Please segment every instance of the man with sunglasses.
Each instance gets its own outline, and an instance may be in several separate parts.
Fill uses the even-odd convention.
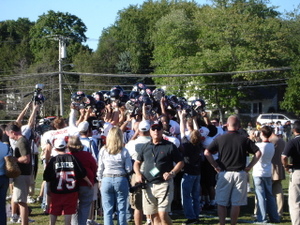
[[[134,170],[136,174],[136,181],[139,183],[146,182],[146,189],[143,189],[143,204],[144,214],[151,215],[151,220],[152,224],[173,224],[168,214],[170,211],[174,193],[174,186],[173,179],[178,172],[183,168],[184,164],[182,156],[176,146],[170,142],[163,139],[163,124],[159,121],[152,124],[150,130],[151,141],[143,146],[142,147],[134,164]],[[144,170],[142,175],[140,168],[142,163],[144,163]]]

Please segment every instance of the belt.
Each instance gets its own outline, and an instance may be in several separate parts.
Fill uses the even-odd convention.
[[[125,177],[128,175],[124,174],[104,174],[103,177]]]
[[[245,170],[243,170],[223,170],[220,172],[241,172]]]

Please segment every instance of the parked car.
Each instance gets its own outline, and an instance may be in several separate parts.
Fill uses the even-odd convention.
[[[272,122],[277,123],[275,122],[280,121],[283,126],[287,121],[289,121],[293,124],[296,120],[300,120],[294,116],[290,116],[285,114],[275,113],[263,113],[265,114],[261,114],[258,116],[256,121],[262,124],[270,123]]]

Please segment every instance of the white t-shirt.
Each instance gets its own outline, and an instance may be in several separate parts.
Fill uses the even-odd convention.
[[[260,143],[256,143],[256,144],[259,148],[262,154],[262,155],[257,163],[254,165],[252,173],[252,176],[259,177],[271,177],[272,175],[272,162],[271,162],[275,152],[274,144],[269,142],[258,142]]]
[[[125,146],[125,147],[128,151],[132,159],[135,160],[137,159],[138,153],[137,148],[141,147],[137,145],[142,145],[148,143],[151,139],[151,137],[149,136],[138,136],[138,138],[133,140],[130,140]]]
[[[171,126],[169,131],[174,135],[179,135],[180,133],[180,127],[179,123],[173,120],[170,120],[169,125]]]
[[[75,129],[71,129],[70,127],[66,127],[61,129],[55,130],[51,130],[45,133],[46,137],[42,137],[44,138],[42,139],[48,143],[50,143],[53,148],[55,138],[56,139],[65,139],[67,142],[68,137],[73,135],[77,134],[78,131]],[[57,152],[53,149],[52,148],[51,155],[52,156],[56,156],[57,154]]]
[[[180,142],[178,138],[172,136],[168,136],[164,134],[163,135],[163,139],[171,142],[175,145],[176,145],[177,148],[179,148],[180,144]]]

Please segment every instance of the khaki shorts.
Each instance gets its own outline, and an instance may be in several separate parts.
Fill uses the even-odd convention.
[[[27,197],[29,193],[29,187],[31,183],[32,177],[31,179],[31,175],[21,175],[18,177],[13,179],[13,193],[12,197],[13,201],[19,203],[17,202],[27,203]]]
[[[132,209],[143,210],[142,199],[143,197],[142,190],[140,187],[136,192],[132,193],[130,193],[130,204]],[[136,184],[136,174],[132,174],[131,181],[131,186],[135,186]]]
[[[236,206],[247,205],[247,173],[244,171],[236,172],[226,171],[222,171],[224,172],[220,172],[217,176],[216,193],[216,201],[218,205],[225,206],[230,206],[228,205]]]
[[[174,194],[174,186],[173,179],[170,179],[170,180],[157,184],[148,183],[146,189],[143,189],[143,204],[144,214],[147,215],[155,214],[159,212],[170,212],[171,210],[171,204],[173,200]]]

